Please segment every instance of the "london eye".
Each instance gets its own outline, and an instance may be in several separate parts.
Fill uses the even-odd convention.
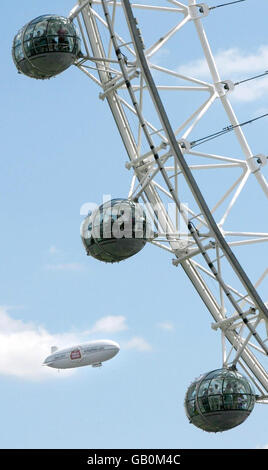
[[[176,277],[176,269],[184,271],[212,318],[212,329],[219,333],[219,348],[221,359],[213,371],[202,370],[202,377],[193,381],[185,395],[185,409],[191,423],[208,432],[225,431],[242,423],[252,411],[255,403],[268,403],[268,373],[267,362],[268,348],[267,259],[267,201],[268,193],[266,148],[255,153],[244,132],[246,126],[267,115],[246,116],[242,122],[237,117],[230,98],[242,81],[236,82],[232,77],[220,75],[205,26],[217,8],[191,0],[184,2],[173,0],[164,2],[156,1],[132,2],[128,0],[79,0],[67,16],[43,15],[27,23],[14,38],[12,53],[18,72],[43,81],[57,75],[73,64],[86,75],[99,93],[99,98],[108,104],[125,150],[122,164],[130,181],[129,192],[122,198],[112,200],[110,205],[101,205],[95,213],[88,214],[81,227],[82,247],[88,255],[108,263],[120,262],[136,254],[149,242],[157,250],[164,250],[172,261]],[[190,59],[193,52],[187,34],[196,35],[196,45],[203,54],[207,75],[199,77],[199,70],[183,70],[180,57],[182,49]],[[215,128],[207,127],[207,117],[214,114]],[[153,27],[155,17],[162,25],[161,35]],[[230,2],[220,7],[240,8],[240,2]],[[243,218],[237,216],[243,208],[248,207],[247,215]],[[130,221],[134,224],[128,231],[123,233]],[[259,77],[245,77],[250,81]]]

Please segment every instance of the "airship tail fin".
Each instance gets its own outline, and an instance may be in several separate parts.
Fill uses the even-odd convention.
[[[57,346],[52,346],[51,349],[51,354],[52,354],[59,349],[58,348]]]

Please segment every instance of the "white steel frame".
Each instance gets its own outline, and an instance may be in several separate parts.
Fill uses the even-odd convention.
[[[142,3],[131,3],[127,0],[78,0],[77,4],[69,14],[69,18],[78,22],[86,53],[85,57],[77,61],[76,66],[100,87],[100,99],[107,101],[117,126],[129,159],[125,168],[133,171],[128,198],[150,202],[151,214],[159,234],[151,243],[174,254],[173,265],[182,267],[213,317],[212,329],[221,330],[223,366],[235,366],[239,364],[254,383],[259,393],[258,402],[268,403],[268,376],[265,359],[268,354],[268,309],[256,290],[268,276],[267,267],[254,287],[230,248],[245,245],[249,247],[262,243],[267,252],[268,233],[253,230],[246,232],[225,229],[226,221],[253,173],[260,188],[264,203],[267,203],[268,185],[262,171],[267,156],[253,154],[227,96],[235,87],[230,80],[221,80],[203,25],[203,18],[209,15],[209,6],[189,0],[187,5],[177,0],[168,0],[159,6],[147,0]],[[175,70],[168,69],[153,62],[154,55],[190,22],[194,23],[211,75],[211,83],[184,75]],[[194,150],[194,142],[190,143],[190,135],[214,103],[220,99],[241,150],[241,157],[220,155]],[[182,122],[172,128],[160,96],[163,91],[195,93],[209,93],[208,98]],[[214,170],[220,171],[227,168],[231,171],[240,169],[241,173],[212,207],[208,206],[193,176],[196,172]],[[174,15],[177,24],[145,49],[140,31],[133,15],[133,11],[156,12]],[[174,85],[156,84],[151,75],[156,72],[175,80]],[[187,208],[181,201],[183,184],[193,196]],[[175,205],[175,218],[171,217],[166,208],[166,201],[172,201]],[[228,203],[216,223],[213,215],[224,203]],[[199,157],[200,164],[187,164],[186,157]],[[179,217],[185,222],[184,232],[179,230]],[[118,26],[124,20],[124,36],[119,33]],[[184,80],[187,85],[178,85],[177,80]]]

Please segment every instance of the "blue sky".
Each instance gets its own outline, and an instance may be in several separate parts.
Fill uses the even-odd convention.
[[[128,195],[130,175],[125,168],[126,155],[108,106],[98,98],[99,88],[75,67],[49,81],[39,81],[17,74],[11,55],[12,39],[21,26],[41,14],[54,13],[66,16],[75,4],[69,0],[26,1],[4,4],[5,20],[3,24],[1,105],[1,145],[2,149],[0,203],[2,219],[1,229],[0,308],[0,380],[2,395],[0,448],[258,448],[268,446],[267,407],[258,404],[249,418],[242,426],[221,434],[208,434],[189,424],[184,412],[183,402],[186,389],[194,378],[221,365],[220,335],[210,328],[212,319],[181,268],[174,268],[170,254],[149,245],[133,258],[115,265],[100,263],[86,256],[80,238],[81,206],[88,201],[101,202],[104,193],[120,198]],[[268,47],[266,28],[268,6],[266,0],[258,0],[258,10],[252,0],[248,0],[244,5],[218,9],[206,19],[205,26],[221,71],[237,80],[268,69]],[[41,364],[53,345],[65,346],[94,339],[108,338],[120,342],[121,352],[100,369],[84,368],[65,373],[43,368]],[[240,120],[246,120],[268,111],[268,79],[264,78],[239,89],[232,101]],[[247,127],[245,132],[256,153],[267,153],[267,119]],[[199,50],[192,56],[184,55],[181,70],[199,70],[200,78],[207,77]],[[211,122],[210,133],[227,124]],[[193,31],[189,30],[188,41],[192,40]]]

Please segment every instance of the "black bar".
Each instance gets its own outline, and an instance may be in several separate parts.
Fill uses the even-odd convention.
[[[16,468],[21,468],[22,464],[33,465],[35,469],[42,465],[60,464],[61,468],[65,464],[69,466],[73,465],[75,470],[78,466],[87,466],[87,468],[106,467],[113,469],[120,469],[130,465],[134,469],[141,465],[142,467],[155,465],[159,468],[164,466],[176,468],[189,468],[189,464],[197,463],[199,468],[217,466],[218,459],[222,457],[222,462],[234,464],[241,465],[244,461],[249,465],[257,466],[258,459],[266,458],[268,450],[262,449],[158,449],[93,449],[7,449],[0,449],[0,456],[2,467],[5,460],[9,465],[12,464]],[[226,462],[226,458],[231,459]]]

